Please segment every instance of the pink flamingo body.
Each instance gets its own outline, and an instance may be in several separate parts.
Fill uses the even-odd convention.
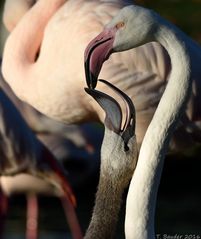
[[[37,192],[45,189],[55,195],[60,195],[60,197],[65,198],[68,208],[67,216],[74,238],[80,238],[81,234],[72,204],[74,201],[74,197],[66,179],[66,175],[62,168],[53,155],[34,135],[25,122],[20,114],[9,99],[1,89],[0,94],[0,149],[1,157],[0,164],[1,184],[3,192],[8,195],[17,191]],[[45,182],[36,190],[38,182],[40,182],[45,179]],[[9,187],[9,181],[15,189],[14,191],[12,187]],[[22,181],[24,179],[24,186],[23,188]],[[28,184],[31,180],[32,184]],[[28,178],[30,181],[26,181]],[[10,178],[14,176],[14,178]]]
[[[28,11],[20,11],[26,14],[20,19],[19,23],[12,19],[16,23],[11,25],[16,26],[11,33],[5,45],[3,61],[3,71],[6,81],[10,84],[16,95],[33,106],[40,111],[49,116],[65,123],[73,123],[91,120],[99,120],[103,122],[104,118],[104,113],[98,108],[96,103],[89,98],[83,91],[85,85],[84,81],[83,52],[88,42],[101,31],[103,27],[126,3],[126,1],[103,1],[99,0],[95,1],[71,0],[67,1],[61,0],[52,0],[47,5],[44,0],[40,0]],[[114,54],[109,61],[105,63],[99,78],[108,79],[128,94],[135,101],[136,113],[136,133],[139,143],[141,142],[154,113],[168,80],[171,69],[170,59],[166,51],[157,43],[152,42],[137,49],[133,49],[126,52]],[[200,86],[200,82],[196,79],[194,83],[195,89],[189,102],[189,106],[186,112],[190,120],[200,118],[200,96],[198,93]],[[9,8],[9,3],[4,12],[4,21],[9,29]],[[25,0],[17,6],[27,10],[27,1]],[[187,131],[182,128],[182,132],[189,138]],[[100,85],[101,90],[105,91],[105,87]],[[12,1],[10,0],[10,6],[12,6]],[[21,6],[25,4],[24,8]]]

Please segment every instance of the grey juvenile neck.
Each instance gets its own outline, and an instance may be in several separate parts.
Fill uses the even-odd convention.
[[[137,148],[135,136],[132,137],[129,141],[130,147],[129,151],[125,152],[124,147],[124,142],[120,136],[111,131],[106,128],[103,142],[101,152],[101,163],[100,178],[92,218],[88,229],[86,233],[85,239],[108,239],[113,238],[116,226],[118,220],[118,216],[121,205],[122,198],[122,194],[124,190],[128,185],[133,173],[136,164],[137,154]]]
[[[104,177],[100,176],[100,182],[99,180],[98,190],[96,195],[96,199],[92,217],[91,222],[84,238],[86,239],[90,239],[94,238],[99,239],[108,239],[113,238],[115,230],[116,225],[118,220],[118,216],[121,204],[122,199],[121,201],[123,190],[123,189],[118,187],[117,182],[113,182],[113,180],[110,180],[111,176],[111,175],[105,175]]]

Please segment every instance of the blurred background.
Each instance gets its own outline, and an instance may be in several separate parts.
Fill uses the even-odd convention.
[[[194,39],[200,43],[201,43],[201,0],[146,0],[135,0],[134,3],[153,9],[159,13],[164,17],[168,19],[172,22],[178,26],[186,33]],[[0,48],[1,52],[3,47],[4,41],[6,37],[6,32],[4,28],[1,23],[0,32],[1,40],[0,44]],[[4,2],[4,0],[0,2],[1,15]]]
[[[169,154],[166,158],[158,197],[156,217],[156,233],[162,235],[182,235],[182,238],[201,238],[201,152],[201,147],[197,146],[192,150],[188,152],[176,154]],[[201,0],[136,0],[135,3],[153,9],[163,16],[168,19],[179,27],[190,36],[201,44]],[[40,196],[39,199],[40,210],[39,217],[39,229],[40,231],[39,238],[44,239],[58,239],[69,238],[69,230],[66,225],[63,211],[59,200],[56,198]],[[94,197],[98,180],[98,162],[92,174],[89,179],[74,187],[78,202],[77,212],[83,231],[86,229],[89,222],[94,200]],[[5,227],[4,239],[21,239],[26,237],[24,236],[26,213],[26,203],[25,196],[21,195],[19,196],[14,196],[9,199],[10,203],[9,210]],[[116,238],[124,238],[123,231],[124,208],[123,206]],[[0,29],[0,53],[2,54],[3,47],[7,34],[1,22]],[[0,1],[0,5],[1,15],[4,1]],[[98,126],[94,126],[100,129],[100,143],[101,141],[102,129]],[[70,165],[71,168],[76,167],[76,165]],[[194,235],[200,237],[192,237]]]
[[[200,19],[201,11],[201,0],[183,0],[185,1],[179,0],[155,0],[157,1],[149,0],[136,0],[135,3],[146,7],[151,8],[167,19],[168,19],[180,28],[186,33],[194,39],[200,43],[201,43],[201,17]]]

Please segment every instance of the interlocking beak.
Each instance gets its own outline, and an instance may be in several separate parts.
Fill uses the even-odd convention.
[[[85,73],[87,85],[89,88],[93,89],[96,87],[97,83],[98,76],[101,70],[103,64],[109,57],[112,52],[113,43],[114,41],[115,31],[113,30],[106,29],[90,42],[85,51],[84,62],[85,62],[84,67],[85,65]]]
[[[121,129],[122,121],[122,110],[119,104],[115,99],[108,95],[104,93],[94,89],[89,88],[85,88],[85,91],[95,99],[103,109],[106,113],[105,124],[106,127],[120,135],[123,139],[125,144],[125,149],[128,149],[127,145],[130,138],[134,136],[135,130],[135,110],[134,105],[132,101],[126,94],[116,87],[110,83],[104,80],[100,80],[100,81],[108,86],[118,94],[123,100],[126,106],[126,119],[122,128]]]

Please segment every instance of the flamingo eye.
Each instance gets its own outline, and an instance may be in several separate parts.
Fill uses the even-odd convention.
[[[116,28],[119,29],[125,26],[125,23],[124,22],[120,22],[116,24]]]

